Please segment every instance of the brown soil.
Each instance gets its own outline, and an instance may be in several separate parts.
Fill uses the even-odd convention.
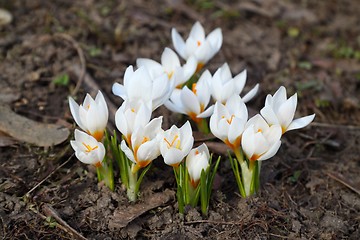
[[[222,28],[224,40],[221,50],[207,66],[212,73],[226,61],[234,74],[246,68],[248,72],[248,87],[260,82],[261,90],[256,99],[248,104],[253,111],[259,111],[267,94],[275,92],[280,85],[286,86],[290,92],[299,92],[298,116],[316,113],[315,122],[303,130],[286,133],[278,155],[262,164],[262,184],[260,193],[247,199],[239,197],[229,163],[224,155],[216,181],[208,218],[203,218],[198,209],[187,208],[184,216],[179,216],[175,196],[175,184],[171,169],[158,159],[143,182],[141,196],[138,204],[130,204],[116,173],[116,188],[114,193],[97,181],[95,170],[70,157],[72,152],[68,141],[54,147],[42,148],[25,143],[7,144],[0,135],[0,180],[0,237],[4,239],[71,239],[85,237],[89,239],[118,239],[122,238],[155,239],[360,239],[360,123],[360,3],[351,0],[303,1],[272,0],[266,1],[210,1],[205,0],[145,1],[88,0],[84,1],[61,0],[49,1],[0,1],[0,8],[7,9],[14,18],[10,24],[0,26],[0,102],[9,106],[18,114],[39,122],[62,124],[73,130],[73,122],[67,100],[81,75],[81,57],[85,58],[87,75],[76,96],[81,100],[86,92],[95,90],[89,85],[89,78],[95,82],[117,107],[121,101],[110,93],[114,81],[121,82],[124,70],[139,57],[148,57],[158,60],[165,46],[172,47],[170,29],[175,26],[184,36],[188,33],[193,23],[198,20],[204,25],[207,33],[218,26]],[[62,74],[70,75],[70,83],[66,85],[53,84],[53,79]],[[170,115],[165,117],[165,128],[179,118]],[[161,108],[157,114],[169,112]]]

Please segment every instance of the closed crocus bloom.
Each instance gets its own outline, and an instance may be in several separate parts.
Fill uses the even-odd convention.
[[[161,125],[162,123],[162,117],[159,117],[152,120],[147,124],[143,127],[141,126],[137,127],[131,136],[131,149],[127,144],[124,139],[121,143],[121,149],[131,161],[135,163],[135,165],[132,170],[134,172],[138,171],[140,168],[144,168],[160,155],[159,146],[159,141],[160,139],[158,135],[162,133]]]
[[[297,95],[296,93],[288,99],[287,98],[286,88],[283,86],[281,86],[272,97],[270,93],[266,98],[264,109],[263,107],[260,112],[269,125],[278,124],[282,127],[282,133],[292,130],[302,128],[306,126],[312,122],[316,114],[314,114],[299,118],[294,120],[295,113],[297,105]]]
[[[248,113],[247,108],[245,104],[242,100],[239,95],[234,95],[228,99],[225,105],[219,102],[216,102],[213,114],[210,119],[210,129],[213,134],[214,135],[228,145],[232,150],[237,151],[239,146],[240,146],[241,136],[244,130],[248,117]]]
[[[190,177],[191,185],[195,188],[196,188],[199,182],[201,175],[202,170],[206,171],[209,166],[209,162],[210,156],[209,151],[207,146],[204,143],[198,147],[191,150],[188,155],[186,159],[186,167],[188,171]]]
[[[132,66],[130,66],[125,70],[123,85],[115,83],[112,88],[113,94],[118,96],[125,100],[129,100],[132,101],[137,100],[141,100],[145,102],[152,101],[152,110],[154,110],[168,100],[172,91],[173,87],[168,79],[167,74],[164,73],[156,78],[152,79],[148,71],[145,67],[141,67],[134,71]]]
[[[75,121],[81,129],[85,131],[91,135],[99,141],[102,139],[108,120],[108,108],[103,95],[99,90],[95,100],[88,94],[86,96],[83,102],[80,106],[75,102],[73,98],[69,97],[69,104],[71,113]]]
[[[190,57],[185,64],[181,66],[179,58],[174,51],[169,48],[165,48],[162,54],[161,59],[161,64],[151,59],[143,58],[138,58],[136,62],[138,67],[142,67],[143,66],[147,68],[152,79],[154,79],[160,76],[164,73],[166,73],[170,82],[174,82],[173,86],[180,86],[189,80],[195,72],[197,66],[197,62],[194,57]]]
[[[224,63],[215,73],[209,83],[211,91],[212,96],[215,101],[218,101],[224,104],[231,96],[235,94],[240,95],[245,85],[246,81],[247,74],[246,69],[234,77],[233,78],[229,67],[227,63]],[[256,84],[254,88],[249,91],[242,99],[245,103],[251,100],[256,94],[260,84]]]
[[[210,101],[210,93],[209,88],[207,83],[209,78],[211,79],[211,75],[209,71],[205,71],[201,76],[198,81],[198,82],[193,84],[191,91],[186,85],[181,89],[175,89],[172,94],[169,101],[165,102],[165,106],[172,111],[188,115],[194,122],[199,122],[203,118],[209,117],[213,111],[213,105],[206,109]]]
[[[74,134],[75,136],[75,140],[71,140],[70,143],[75,152],[75,156],[82,162],[87,164],[91,164],[97,167],[101,167],[105,154],[105,149],[104,145],[100,142],[97,141],[94,137],[83,132],[77,129],[76,129]]]
[[[170,166],[177,167],[189,152],[193,146],[194,140],[190,123],[187,121],[180,129],[173,125],[170,129],[165,131],[162,136],[160,142],[160,151],[165,163]]]
[[[280,125],[275,125],[269,126],[265,120],[260,116],[262,115],[257,114],[247,122],[245,131],[243,133],[241,143],[243,151],[247,158],[251,161],[259,161],[268,159],[274,156],[277,152],[280,147],[281,143],[280,139],[282,134],[281,127]]]
[[[151,110],[151,102],[146,103],[140,100],[135,100],[131,101],[129,100],[125,100],[117,111],[115,115],[115,121],[117,129],[121,132],[125,139],[128,144],[132,143],[131,142],[131,136],[136,127],[140,126],[143,127],[150,121],[152,111]]]
[[[220,50],[223,40],[222,33],[220,28],[214,29],[206,38],[204,29],[200,23],[196,22],[193,26],[191,30],[188,38],[186,41],[186,43],[174,27],[172,30],[172,39],[174,47],[177,52],[182,58],[186,60],[193,56],[195,57],[198,62],[197,70],[199,70]]]

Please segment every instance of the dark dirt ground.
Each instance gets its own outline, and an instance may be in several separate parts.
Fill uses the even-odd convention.
[[[175,197],[175,184],[171,169],[157,160],[142,186],[142,194],[137,204],[129,204],[120,182],[116,179],[116,189],[113,193],[97,181],[94,169],[72,158],[68,140],[57,146],[46,148],[19,141],[9,143],[4,135],[0,135],[0,236],[4,239],[72,239],[84,237],[91,239],[115,239],[126,238],[151,239],[360,239],[360,123],[360,98],[360,4],[356,0],[299,1],[282,0],[226,1],[196,0],[143,1],[91,0],[78,1],[66,0],[9,1],[0,0],[0,7],[9,10],[14,20],[9,24],[0,26],[0,102],[24,117],[43,123],[57,123],[73,130],[74,126],[68,107],[67,97],[73,92],[84,65],[87,74],[76,96],[83,100],[84,94],[97,88],[90,84],[92,79],[117,107],[121,102],[111,94],[111,86],[116,81],[120,82],[127,65],[134,64],[137,57],[147,57],[159,60],[165,46],[172,47],[170,29],[175,26],[184,36],[188,33],[193,23],[198,20],[204,25],[207,33],[218,26],[222,28],[224,40],[221,50],[206,66],[212,73],[226,61],[234,74],[245,68],[248,70],[248,87],[260,82],[261,90],[249,107],[257,111],[262,107],[266,94],[275,92],[280,85],[286,86],[290,91],[299,93],[298,116],[316,113],[315,122],[307,128],[286,134],[281,148],[277,155],[262,164],[262,184],[260,193],[248,199],[240,199],[228,161],[224,158],[221,164],[211,202],[209,216],[203,219],[198,210],[189,208],[183,218],[179,216]],[[53,80],[66,73],[70,79],[70,84],[55,84]],[[176,118],[166,117],[164,129]]]

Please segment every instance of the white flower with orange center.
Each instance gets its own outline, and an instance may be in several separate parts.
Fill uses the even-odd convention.
[[[302,128],[306,126],[312,122],[316,114],[314,114],[299,118],[294,120],[295,113],[297,105],[297,95],[296,93],[288,99],[287,98],[286,88],[282,85],[275,93],[274,95],[267,95],[264,108],[262,108],[260,112],[269,125],[278,124],[282,127],[282,133],[292,130]]]
[[[123,84],[115,83],[112,88],[113,94],[120,97],[125,100],[129,100],[132,101],[137,100],[141,100],[145,102],[152,101],[152,110],[154,110],[160,106],[169,99],[171,93],[173,88],[173,84],[169,81],[166,72],[157,77],[153,79],[150,75],[147,69],[143,66],[134,71],[132,66],[129,66],[126,70],[124,76]]]
[[[281,126],[277,124],[269,126],[262,116],[258,114],[247,121],[246,128],[243,134],[241,143],[243,151],[247,158],[251,161],[259,161],[268,159],[274,156],[277,152],[280,147],[281,143],[280,139],[282,134]]]
[[[152,111],[151,110],[151,102],[146,103],[140,100],[132,100],[134,101],[125,100],[117,111],[115,115],[115,121],[117,129],[121,132],[125,139],[128,145],[131,143],[131,136],[135,129],[139,126],[144,127],[150,120]]]
[[[199,182],[201,175],[202,170],[206,171],[209,166],[209,162],[210,156],[208,148],[204,142],[203,144],[198,147],[191,150],[186,158],[186,167],[190,177],[190,182],[194,189],[195,188],[196,188]]]
[[[212,97],[213,97],[214,101],[218,101],[224,104],[231,96],[235,94],[240,95],[244,88],[246,82],[247,74],[246,70],[243,71],[234,77],[233,78],[229,67],[227,63],[224,63],[215,73],[209,83],[210,88]],[[255,87],[250,90],[242,99],[245,103],[251,100],[256,94],[260,85],[256,83]]]
[[[181,89],[175,89],[172,94],[169,101],[165,102],[165,106],[171,111],[180,113],[188,115],[194,122],[198,123],[203,118],[209,117],[212,114],[214,106],[207,107],[210,101],[210,93],[208,85],[208,81],[212,78],[210,72],[206,70],[201,76],[198,81],[198,82],[193,84],[191,91],[186,85]]]
[[[172,82],[174,86],[180,86],[189,80],[195,72],[197,66],[197,62],[194,57],[190,57],[185,64],[181,66],[180,60],[174,51],[169,48],[165,48],[162,54],[161,59],[161,64],[151,59],[143,58],[138,58],[136,61],[138,68],[143,66],[147,68],[152,79],[154,79],[160,76],[164,73],[167,73],[168,79]]]
[[[162,121],[162,117],[159,117],[152,120],[147,124],[143,127],[139,126],[135,129],[131,136],[131,147],[128,146],[124,139],[121,143],[121,149],[126,155],[134,164],[133,169],[132,167],[132,172],[137,172],[140,168],[144,168],[160,155],[159,146],[159,134],[161,134],[163,130],[161,128]]]
[[[239,95],[234,95],[226,101],[226,105],[216,101],[215,105],[214,112],[210,119],[210,129],[214,136],[220,139],[226,144],[234,151],[237,151],[240,145],[241,141],[241,137],[245,127],[248,117],[248,113],[247,108],[245,104]]]
[[[180,129],[173,125],[170,129],[165,131],[162,135],[160,141],[160,151],[165,163],[170,166],[177,167],[182,161],[189,152],[193,146],[194,140],[190,123],[187,121]]]
[[[172,30],[172,40],[174,47],[177,52],[183,59],[188,60],[191,56],[195,57],[198,63],[197,68],[197,73],[220,49],[222,44],[223,38],[222,33],[220,28],[215,29],[207,36],[205,36],[205,32],[203,26],[197,21],[193,26],[187,39],[185,43],[184,39],[180,35],[174,27]]]
[[[75,140],[71,140],[70,143],[75,152],[75,156],[82,162],[87,164],[91,164],[97,167],[101,167],[102,166],[102,162],[105,156],[105,149],[104,145],[100,142],[97,141],[94,137],[83,132],[77,129],[75,129]]]
[[[95,100],[88,94],[86,96],[83,102],[84,103],[79,106],[73,98],[69,97],[69,104],[71,113],[75,121],[80,128],[86,132],[91,135],[99,141],[103,138],[104,131],[106,127],[108,120],[108,108],[103,95],[99,90]]]

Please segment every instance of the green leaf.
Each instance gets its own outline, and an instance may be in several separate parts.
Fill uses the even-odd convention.
[[[204,168],[201,172],[200,183],[200,188],[201,196],[200,194],[201,208],[202,214],[205,216],[207,216],[208,206],[208,189],[206,181],[207,181],[207,177]]]
[[[143,178],[150,168],[152,164],[151,162],[148,166],[143,169],[137,181],[135,188],[135,193],[137,194],[139,191],[140,186],[143,179]]]
[[[69,82],[69,78],[68,74],[61,74],[63,75],[59,75],[54,78],[52,82],[56,85],[61,86],[68,86]]]

